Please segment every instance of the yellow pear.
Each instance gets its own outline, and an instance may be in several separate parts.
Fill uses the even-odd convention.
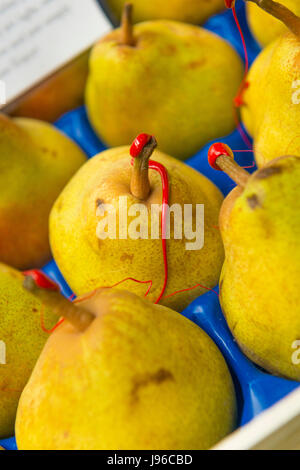
[[[147,133],[156,135],[162,150],[180,159],[184,159],[194,154],[207,142],[219,136],[223,136],[234,130],[236,124],[234,119],[233,102],[242,78],[243,70],[241,59],[230,44],[213,33],[198,27],[178,22],[162,20],[141,23],[132,28],[130,21],[130,13],[127,7],[124,13],[122,28],[110,33],[97,43],[92,51],[90,61],[90,70],[86,92],[86,101],[88,113],[92,126],[104,142],[109,146],[128,145],[142,129]]]
[[[35,298],[23,288],[24,274],[0,263],[0,381],[0,438],[5,438],[13,435],[16,412],[20,395],[29,378],[36,361],[48,337],[47,333],[42,330],[41,319],[43,317],[45,326],[50,329],[56,324],[58,317],[47,307],[43,308],[39,299]]]
[[[221,11],[224,9],[224,0],[187,0],[170,0],[166,1],[156,0],[131,0],[130,2],[134,8],[134,21],[137,22],[148,20],[161,19],[167,19],[197,24],[202,24],[212,15]],[[126,0],[108,0],[107,5],[119,20],[126,1]]]
[[[300,112],[300,18],[281,5],[273,1],[257,0],[260,6],[279,18],[289,27],[291,31],[282,36],[263,50],[254,63],[248,77],[249,86],[245,92],[244,98],[245,104],[242,108],[242,118],[246,127],[254,139],[254,146],[256,159],[259,166],[263,165],[267,162],[282,155],[300,155],[300,136],[299,132]]]
[[[27,285],[43,302],[65,317],[65,321],[49,338],[19,402],[16,424],[16,436],[18,448],[22,450],[92,450],[207,449],[233,430],[236,422],[236,404],[233,383],[224,359],[212,340],[197,326],[179,314],[165,307],[152,304],[128,292],[114,289],[100,289],[76,306],[52,292],[37,291],[34,285]]]
[[[70,178],[85,161],[85,156],[76,144],[49,124],[25,118],[18,118],[13,121],[0,113],[0,143],[1,163],[0,184],[1,188],[0,201],[0,261],[20,269],[24,269],[43,266],[51,257],[48,236],[48,220],[51,207],[61,191]]]
[[[284,33],[288,30],[286,26],[279,20],[271,16],[266,12],[253,3],[247,3],[247,16],[249,24],[254,36],[260,44],[260,45],[264,47]],[[296,14],[300,17],[300,4],[299,0],[280,0],[280,3],[290,9]]]
[[[222,308],[228,324],[241,349],[254,362],[272,373],[291,379],[300,381],[300,365],[297,355],[300,336],[300,317],[299,313],[300,295],[299,289],[300,269],[300,250],[299,246],[300,230],[300,210],[298,198],[300,175],[300,157],[288,156],[275,159],[251,175],[235,165],[232,159],[221,152],[216,162],[223,169],[239,184],[224,201],[220,216],[220,227],[225,248],[225,259],[220,282],[220,299]]]
[[[125,146],[107,150],[88,161],[71,180],[57,200],[50,215],[50,241],[53,255],[66,281],[78,296],[100,287],[112,286],[129,277],[142,281],[151,280],[153,284],[148,297],[152,302],[157,300],[164,284],[165,274],[162,249],[160,217],[156,218],[156,208],[162,205],[162,184],[159,174],[152,170],[148,171],[148,160],[156,145],[153,136],[131,167],[129,147]],[[201,174],[179,161],[156,150],[153,154],[154,160],[164,165],[168,173],[169,185],[169,208],[176,204],[176,222],[170,219],[170,239],[166,239],[168,262],[168,283],[162,303],[176,310],[182,310],[195,298],[205,292],[205,288],[213,288],[218,282],[224,256],[222,243],[217,224],[219,211],[223,198],[217,187]],[[148,286],[128,280],[123,287],[143,297]],[[185,218],[192,223],[195,233],[188,236]],[[173,292],[193,287],[198,284],[204,286],[168,297]],[[197,205],[204,204],[204,225],[202,216],[197,214]],[[112,221],[107,211],[111,207]],[[192,210],[191,217],[188,216],[188,207]],[[199,241],[204,234],[204,245]]]

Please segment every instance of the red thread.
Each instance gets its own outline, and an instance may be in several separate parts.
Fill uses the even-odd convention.
[[[238,131],[243,141],[247,146],[248,148],[252,149],[251,143],[243,129],[240,123],[239,114],[238,116],[237,108],[238,108],[245,104],[244,99],[244,91],[248,88],[249,84],[246,79],[247,79],[249,68],[249,60],[248,53],[245,40],[244,35],[237,16],[235,6],[235,2],[231,0],[225,0],[225,4],[227,7],[232,9],[233,16],[239,32],[241,39],[243,47],[245,60],[245,69],[243,78],[237,94],[234,100],[234,119],[237,126]]]
[[[200,287],[208,291],[210,291],[214,293],[218,296],[219,296],[219,293],[212,289],[206,287],[200,284],[198,284],[194,286],[193,287],[180,290],[173,293],[169,295],[164,297],[165,298],[169,298],[175,295],[180,293],[189,291],[194,289]]]

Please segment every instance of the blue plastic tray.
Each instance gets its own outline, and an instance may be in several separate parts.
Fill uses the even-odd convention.
[[[220,307],[218,296],[212,292],[208,292],[194,301],[183,313],[188,318],[204,329],[220,348],[230,368],[234,381],[238,400],[239,418],[239,425],[244,425],[257,415],[300,386],[298,382],[275,377],[257,367],[244,356],[237,345],[228,328]],[[91,128],[84,108],[80,108],[65,115],[56,123],[57,127],[63,131],[76,141],[87,154],[89,158],[105,149]],[[207,151],[211,143],[210,143],[185,163],[198,170],[209,178],[220,188],[224,195],[228,194],[235,185],[229,177],[223,173],[212,170],[207,161]],[[205,26],[208,29],[215,32],[229,41],[241,55],[243,54],[240,39],[230,10],[209,19]],[[243,3],[239,3],[236,8],[246,39],[250,62],[252,62],[260,50],[258,45],[251,35],[249,31],[245,16],[245,11]],[[53,260],[44,268],[44,272],[59,284],[64,294],[68,297],[72,294]],[[234,133],[217,141],[221,140],[229,145],[232,149],[247,150],[237,130]],[[245,167],[253,164],[253,153],[242,152],[235,155],[237,161]],[[15,438],[11,438],[0,442],[5,449],[16,450]],[[254,167],[249,171],[255,171]]]

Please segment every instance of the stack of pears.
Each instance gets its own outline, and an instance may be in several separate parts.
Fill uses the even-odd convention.
[[[267,12],[259,8],[253,3],[249,2],[251,3],[247,3],[247,17],[252,31],[255,37],[260,44],[264,47],[280,36],[282,34],[288,31],[287,27],[278,19],[269,15]],[[287,7],[292,10],[295,14],[300,16],[300,5],[299,0],[281,0],[280,2],[283,6]]]
[[[293,355],[296,342],[300,337],[300,317],[299,313],[300,295],[299,285],[300,273],[300,255],[299,251],[300,225],[298,196],[300,176],[300,156],[285,156],[272,161],[251,175],[241,168],[237,167],[231,159],[232,153],[224,146],[216,161],[238,184],[225,200],[220,215],[220,226],[225,248],[225,259],[220,282],[220,298],[222,308],[229,326],[244,353],[257,364],[274,374],[300,381],[300,364],[293,362]]]
[[[88,161],[76,174],[62,192],[52,209],[50,217],[50,243],[55,260],[65,279],[75,293],[81,295],[99,287],[111,286],[130,277],[140,281],[152,280],[153,284],[148,297],[153,302],[157,299],[164,283],[165,274],[160,235],[152,238],[152,231],[155,227],[151,215],[152,205],[162,205],[162,186],[160,177],[156,172],[148,170],[149,159],[153,151],[153,159],[163,165],[167,170],[169,182],[169,206],[176,204],[180,206],[183,220],[185,203],[193,206],[193,230],[203,231],[205,243],[196,249],[187,250],[186,244],[192,243],[187,237],[184,230],[180,240],[174,236],[175,224],[170,222],[170,237],[167,241],[168,269],[168,282],[162,304],[181,312],[194,299],[205,292],[205,288],[213,288],[218,282],[224,254],[223,247],[218,227],[218,215],[223,199],[222,195],[216,186],[201,174],[179,161],[155,149],[156,142],[153,137],[136,160],[136,166],[132,167],[129,147],[125,146],[105,151]],[[97,228],[107,213],[99,214],[101,207],[105,208],[106,203],[112,205],[115,211],[116,230],[114,238],[99,239]],[[130,225],[135,219],[132,206],[138,203],[147,209],[146,218],[148,227],[146,236],[137,227],[137,235],[133,238],[129,234]],[[141,296],[145,295],[148,286],[129,281],[123,287]],[[204,204],[205,210],[204,227],[201,220],[196,227],[196,204]],[[167,297],[173,293],[199,284],[198,288]],[[126,213],[122,217],[122,207],[126,206]],[[120,197],[127,202],[120,206]],[[135,193],[135,186],[143,193]],[[157,232],[161,232],[160,220]]]
[[[44,324],[49,328],[53,327],[59,318],[46,305],[44,309],[40,300],[32,296],[28,291],[23,288],[24,274],[0,263],[0,337],[3,356],[0,365],[0,438],[5,438],[13,435],[16,412],[20,395],[29,378],[33,368],[48,337],[41,327],[41,315],[43,316]]]
[[[86,101],[89,118],[94,129],[108,146],[129,145],[141,129],[156,136],[163,151],[181,160],[196,153],[204,144],[213,139],[227,134],[234,130],[235,123],[232,103],[242,79],[243,69],[242,63],[237,53],[227,42],[210,31],[194,26],[178,22],[163,20],[145,22],[132,27],[130,17],[130,9],[128,4],[124,10],[122,27],[110,33],[97,43],[92,51],[90,61],[90,70],[86,92]]]
[[[254,146],[256,158],[258,165],[263,165],[269,161],[282,155],[300,155],[300,136],[299,132],[300,110],[300,18],[280,4],[271,0],[258,0],[254,2],[282,21],[290,30],[263,50],[254,63],[250,71],[248,79],[249,85],[244,94],[244,100],[245,104],[242,108],[242,119],[247,129],[254,139]]]
[[[134,21],[137,22],[158,19],[167,19],[181,21],[196,24],[201,24],[212,15],[224,9],[224,0],[189,0],[188,2],[185,0],[170,0],[163,2],[160,0],[131,0],[131,3],[134,7]],[[119,20],[121,17],[122,11],[126,3],[126,0],[107,0],[107,5]]]
[[[1,188],[0,203],[0,261],[20,269],[24,269],[43,266],[51,257],[48,233],[48,220],[51,207],[66,183],[85,161],[85,154],[68,138],[49,124],[34,120],[23,118],[19,118],[12,120],[0,113],[0,143],[1,163],[0,184]]]
[[[16,424],[16,437],[19,450],[92,450],[207,449],[233,430],[236,422],[236,402],[233,384],[224,359],[210,338],[197,326],[179,314],[163,306],[155,305],[128,292],[114,289],[101,289],[74,305],[54,292],[39,290],[31,283],[27,283],[27,288],[45,304],[52,307],[56,305],[55,311],[65,317],[65,321],[50,337],[42,353],[20,400]]]

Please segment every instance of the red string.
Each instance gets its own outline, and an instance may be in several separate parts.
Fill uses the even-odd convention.
[[[239,116],[237,110],[240,107],[244,104],[243,95],[246,89],[248,88],[249,84],[246,79],[248,74],[249,68],[249,60],[248,53],[245,40],[244,35],[237,16],[234,4],[231,9],[232,9],[233,16],[239,32],[241,39],[243,47],[245,60],[245,69],[243,78],[237,94],[234,100],[234,119],[237,126],[238,131],[243,141],[250,150],[252,148],[251,143],[243,129],[240,123]]]
[[[214,290],[204,286],[200,284],[198,284],[194,286],[193,287],[180,290],[166,296],[163,298],[169,298],[175,295],[180,293],[189,291],[194,289],[200,287],[206,290],[210,291],[214,293],[218,296],[219,296],[219,293]]]
[[[162,183],[162,212],[161,216],[162,238],[162,246],[164,265],[164,283],[160,294],[155,303],[158,304],[162,298],[167,286],[168,278],[168,263],[167,258],[166,235],[166,220],[167,208],[169,201],[169,189],[168,174],[166,168],[161,164],[155,161],[149,160],[149,168],[157,171],[160,175]]]

